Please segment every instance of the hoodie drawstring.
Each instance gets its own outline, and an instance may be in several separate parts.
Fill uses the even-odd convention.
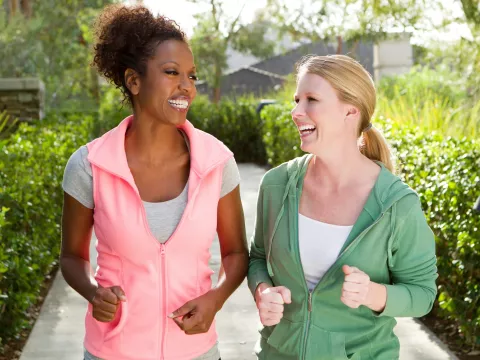
[[[396,203],[394,203],[391,208],[390,225],[390,227],[391,231],[390,236],[387,242],[387,259],[388,265],[391,269],[392,268],[394,267],[394,263],[392,251],[393,243],[395,235],[396,215]]]

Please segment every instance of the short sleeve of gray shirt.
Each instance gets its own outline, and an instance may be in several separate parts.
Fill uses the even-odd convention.
[[[87,158],[88,154],[88,150],[86,146],[82,146],[77,151],[73,153],[68,162],[65,169],[62,185],[64,191],[74,198],[86,207],[92,209],[94,208],[93,189],[93,179],[91,165]],[[223,197],[235,189],[240,182],[240,176],[238,167],[233,157],[224,165],[221,192],[220,196]]]

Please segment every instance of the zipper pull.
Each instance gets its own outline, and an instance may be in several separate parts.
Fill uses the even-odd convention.
[[[308,301],[308,311],[311,312],[312,310],[312,291],[309,292]]]
[[[161,246],[161,255],[164,256],[165,254],[165,244],[162,243]]]

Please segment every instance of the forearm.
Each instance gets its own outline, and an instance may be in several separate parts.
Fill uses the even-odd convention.
[[[383,311],[385,308],[387,300],[387,291],[385,285],[379,284],[374,282],[370,282],[366,300],[364,305],[374,311],[379,313]]]
[[[262,251],[258,251],[256,247],[252,246],[250,252],[250,256],[248,274],[248,285],[253,296],[255,296],[256,290],[261,283],[272,285],[272,281],[268,273],[268,271],[265,256]]]
[[[218,310],[220,310],[225,302],[240,285],[242,283],[246,276],[248,268],[248,254],[246,250],[245,252],[232,253],[222,258],[222,266],[223,270],[220,271],[219,278],[217,285],[212,291],[216,296]]]
[[[260,282],[255,290],[254,295],[254,300],[256,300],[259,295],[264,291],[269,288],[272,287],[272,284],[263,282],[261,284]]]
[[[94,277],[92,276],[90,263],[82,258],[78,257],[62,255],[60,261],[62,274],[68,284],[76,291],[88,301],[91,302],[95,295],[98,285]]]
[[[436,288],[433,287],[434,283],[431,286],[414,284],[401,284],[385,285],[387,297],[386,305],[380,315],[382,316],[401,317],[419,317],[428,313],[431,309],[435,300],[436,294]]]

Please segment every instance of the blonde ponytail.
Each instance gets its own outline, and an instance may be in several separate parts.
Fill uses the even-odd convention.
[[[372,160],[380,161],[388,169],[393,173],[395,172],[395,167],[393,159],[390,148],[386,140],[381,132],[376,128],[372,126],[369,130],[363,132],[362,134],[363,140],[360,145],[360,150],[363,155]]]
[[[389,146],[381,132],[376,128],[371,126],[371,119],[375,110],[376,102],[376,92],[373,80],[370,75],[359,62],[345,55],[311,56],[311,55],[303,58],[297,65],[297,72],[299,75],[303,72],[315,74],[320,76],[329,82],[336,91],[339,98],[342,102],[353,105],[360,110],[361,117],[358,130],[359,145],[361,153],[369,159],[382,162],[390,171],[394,172],[394,164]]]

